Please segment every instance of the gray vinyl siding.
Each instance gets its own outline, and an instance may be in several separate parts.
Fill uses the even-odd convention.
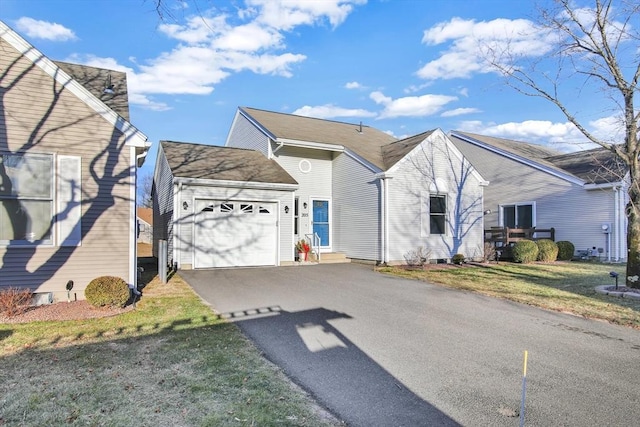
[[[231,129],[227,141],[227,146],[232,147],[250,149],[262,152],[268,158],[269,141],[268,137],[246,118],[238,112],[235,117],[234,124]]]
[[[460,253],[470,258],[480,256],[483,242],[482,204],[483,188],[472,174],[461,185],[460,162],[453,154],[447,154],[444,142],[434,137],[434,141],[425,141],[399,163],[388,180],[389,238],[389,262],[405,262],[405,255],[422,247],[430,253],[429,259],[450,259],[455,253]],[[447,203],[446,233],[442,235],[429,233],[429,194],[445,195]],[[458,240],[454,238],[456,223],[460,231]],[[463,213],[456,216],[457,209]]]
[[[4,40],[0,40],[0,67],[2,74],[0,85],[6,88],[3,92],[0,133],[0,151],[76,156],[81,158],[82,201],[81,212],[81,244],[77,246],[46,246],[28,247],[0,246],[1,271],[0,288],[13,287],[29,288],[35,292],[53,292],[54,298],[66,300],[65,284],[73,279],[72,298],[83,299],[85,286],[94,278],[105,275],[117,276],[129,281],[130,243],[131,236],[130,219],[132,204],[130,191],[134,184],[130,170],[130,148],[124,145],[124,136],[94,111],[31,62],[25,59]],[[54,191],[54,213],[57,197]]]
[[[610,223],[615,227],[614,191],[610,189],[594,190],[586,190],[582,185],[576,184],[492,152],[455,138],[456,145],[490,183],[484,193],[484,209],[491,209],[491,214],[485,216],[485,227],[498,226],[500,206],[517,203],[536,202],[535,227],[545,229],[553,227],[556,231],[555,241],[567,240],[573,243],[577,250],[585,250],[593,247],[607,249],[606,238],[600,227],[604,223]],[[612,241],[612,249],[616,244],[626,247],[626,230],[617,230],[621,242]],[[621,253],[622,258],[626,258],[626,253]],[[611,238],[616,234],[614,229]]]
[[[274,158],[299,184],[299,189],[295,192],[295,196],[299,197],[300,209],[300,237],[308,233],[312,233],[311,218],[311,198],[322,198],[331,200],[330,205],[332,210],[335,205],[332,199],[332,174],[333,156],[331,152],[293,147],[287,147],[285,146],[276,153]],[[299,165],[302,160],[307,160],[311,165],[311,169],[308,173],[304,173],[300,170]],[[335,224],[331,225],[332,234],[331,239],[332,249],[334,249],[333,244],[335,234]],[[302,208],[305,201],[307,204],[307,209]],[[332,221],[335,222],[332,213]],[[305,218],[304,214],[308,214]]]
[[[178,194],[178,206],[182,206],[186,200],[189,209],[179,209],[176,215],[175,225],[177,236],[181,236],[177,240],[177,259],[180,267],[186,264],[192,266],[194,262],[194,223],[196,200],[203,199],[232,201],[233,200],[275,202],[278,209],[279,245],[279,258],[281,263],[294,261],[293,222],[293,191],[285,191],[261,189],[246,189],[215,187],[203,185],[193,186],[185,184]],[[284,213],[284,206],[289,206],[289,214]]]
[[[380,242],[381,230],[381,193],[380,182],[375,173],[344,153],[338,155],[333,162],[333,197],[334,251],[344,253],[350,258],[369,260],[381,260]]]
[[[153,216],[154,226],[153,231],[154,235],[153,240],[153,256],[158,257],[158,244],[159,240],[167,240],[168,251],[167,260],[171,266],[173,263],[173,238],[174,234],[173,225],[174,197],[174,188],[173,177],[168,163],[160,144],[158,152],[154,174],[153,191]]]

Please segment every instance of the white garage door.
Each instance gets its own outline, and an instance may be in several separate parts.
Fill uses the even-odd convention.
[[[275,265],[277,261],[277,242],[278,230],[276,210],[277,204],[254,201],[235,201],[197,200],[194,231],[195,253],[195,268]]]

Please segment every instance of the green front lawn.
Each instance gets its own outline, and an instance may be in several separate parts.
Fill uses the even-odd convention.
[[[596,293],[595,287],[601,285],[613,285],[615,280],[608,276],[610,271],[616,271],[623,279],[625,272],[625,266],[582,262],[561,262],[545,264],[521,264],[502,262],[498,264],[475,265],[453,268],[413,270],[402,267],[386,267],[378,268],[381,272],[424,281],[457,289],[475,292],[551,310],[571,313],[577,315],[640,329],[640,300],[616,298]]]

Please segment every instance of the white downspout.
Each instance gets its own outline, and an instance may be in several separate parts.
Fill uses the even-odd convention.
[[[174,203],[174,217],[172,227],[173,231],[172,252],[172,260],[174,268],[180,268],[180,248],[178,248],[178,243],[177,236],[179,235],[178,228],[180,228],[181,220],[180,216],[181,214],[181,206],[180,202],[182,198],[183,183],[179,181],[178,185],[178,189],[175,196]]]
[[[277,147],[276,148],[272,150],[272,155],[275,155],[280,149],[284,147],[284,142],[281,142],[275,141],[277,145]]]
[[[618,216],[616,226],[616,244],[617,260],[619,261],[626,260],[627,256],[627,247],[622,243],[627,240],[622,236],[626,236],[626,229],[625,225],[626,219],[625,208],[626,190],[624,186],[619,186],[617,190],[617,195],[618,203],[616,211]]]
[[[614,259],[616,262],[619,261],[619,247],[620,223],[619,218],[620,214],[619,209],[619,193],[620,189],[617,185],[614,188],[614,225],[613,236],[609,240],[609,244],[611,247],[611,239],[615,240],[614,241],[614,245],[615,250]]]
[[[385,242],[384,247],[384,259],[385,263],[389,263],[389,245],[390,247],[389,240],[389,184],[388,180],[391,177],[385,177],[384,194],[384,238]]]
[[[137,212],[137,174],[139,161],[144,159],[148,153],[148,149],[137,155],[136,154],[136,147],[131,146],[130,149],[130,157],[132,160],[130,166],[130,179],[132,183],[130,190],[130,198],[132,205],[130,216],[130,246],[129,251],[130,255],[129,264],[129,276],[128,280],[130,288],[135,294],[140,295],[139,291],[137,289],[138,270],[137,259],[137,237],[138,233]]]
[[[380,177],[381,187],[381,233],[380,238],[381,242],[380,255],[382,264],[386,264],[386,234],[385,236],[386,228],[386,199],[385,194],[386,182],[384,177]]]

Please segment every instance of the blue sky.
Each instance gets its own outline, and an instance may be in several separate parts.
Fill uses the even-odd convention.
[[[533,61],[543,59],[547,52],[545,35],[535,28],[533,1],[465,0],[230,0],[163,0],[165,19],[160,19],[151,0],[1,0],[0,18],[49,58],[126,71],[128,76],[131,122],[154,142],[169,140],[223,145],[238,105],[369,125],[400,138],[433,129],[460,130],[550,145],[563,150],[577,149],[575,143],[584,139],[549,102],[519,94],[487,67],[478,54],[480,42],[487,40],[500,44],[516,36],[518,54]],[[569,106],[581,115],[588,129],[598,134],[612,131],[611,111],[601,104],[601,95],[575,83],[563,87],[570,93]],[[147,174],[153,167],[153,158],[143,166]]]

